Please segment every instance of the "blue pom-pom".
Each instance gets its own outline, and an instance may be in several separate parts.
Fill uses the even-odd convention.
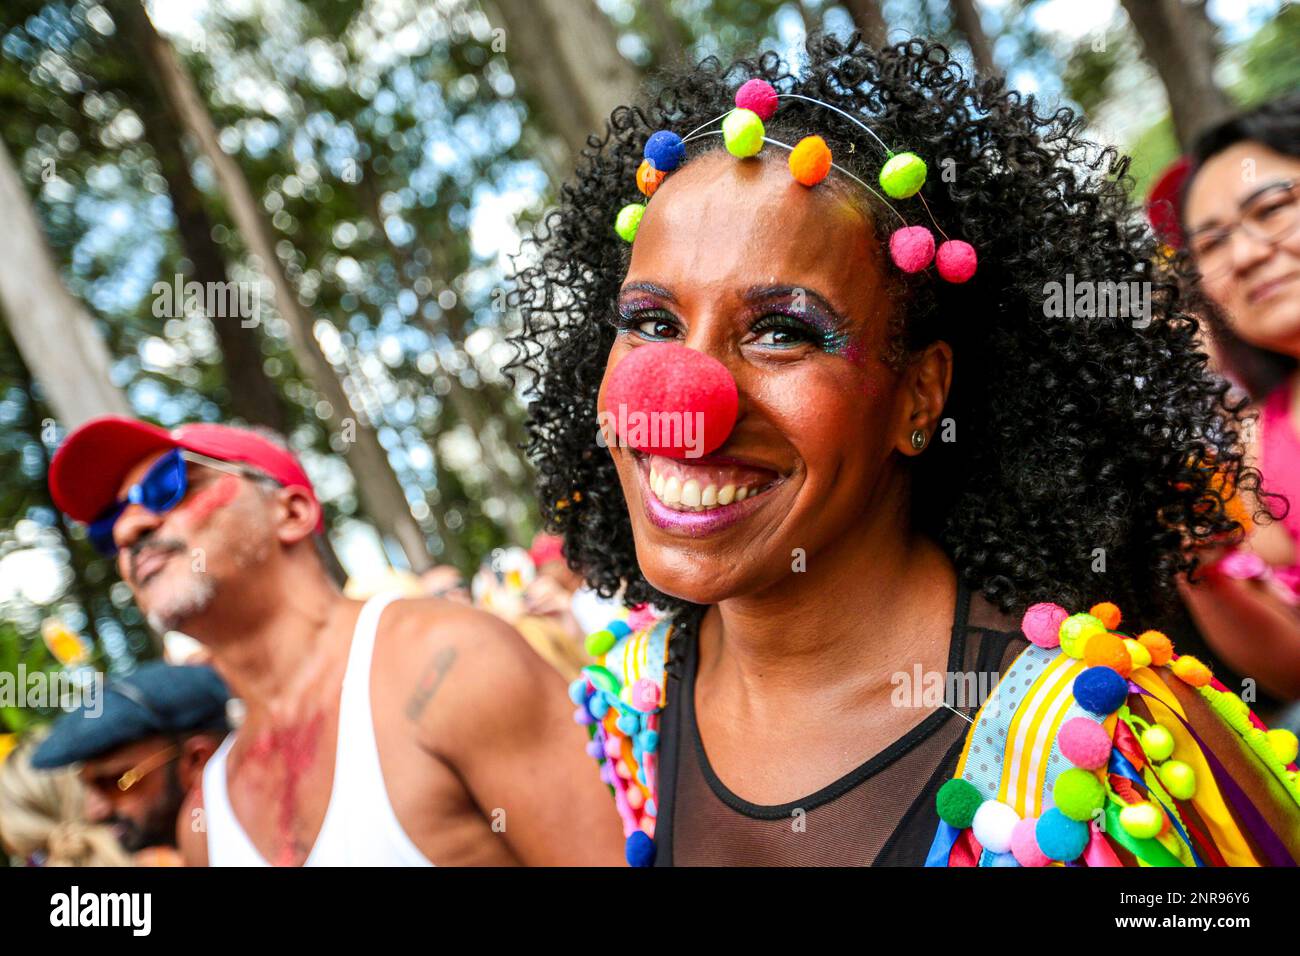
[[[582,705],[585,702],[587,693],[587,681],[585,677],[579,677],[570,683],[568,690],[569,697],[574,704]]]
[[[1077,703],[1086,711],[1101,716],[1106,716],[1115,712],[1125,703],[1128,695],[1128,681],[1114,670],[1105,666],[1094,666],[1085,670],[1074,680],[1073,695]]]
[[[594,694],[588,705],[591,715],[598,720],[603,719],[610,707],[609,699],[602,694]]]
[[[645,144],[643,154],[659,172],[669,172],[677,168],[685,158],[685,146],[680,136],[673,132],[665,130],[660,130],[651,135]]]
[[[1035,840],[1043,854],[1053,861],[1066,862],[1075,860],[1084,852],[1089,840],[1090,833],[1088,824],[1068,817],[1054,806],[1039,817],[1034,830]]]
[[[993,868],[1003,867],[1003,868],[1020,866],[1013,853],[1009,852],[1002,853],[989,853],[986,865]]]
[[[616,639],[620,639],[631,632],[631,628],[625,620],[616,620],[607,625],[605,629],[614,634]]]
[[[617,719],[616,725],[620,731],[626,735],[631,736],[637,733],[640,728],[640,719],[637,715],[631,714],[624,714]]]
[[[656,751],[659,740],[659,736],[658,731],[652,730],[645,730],[638,736],[638,741],[642,749],[652,753]]]
[[[656,848],[653,840],[641,830],[636,830],[628,837],[625,846],[625,857],[629,866],[634,867],[648,867],[653,864],[656,853]]]

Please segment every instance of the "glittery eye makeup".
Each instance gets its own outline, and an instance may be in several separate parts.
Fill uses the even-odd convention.
[[[842,322],[820,312],[807,309],[798,309],[788,306],[777,306],[764,309],[763,314],[751,327],[751,332],[761,338],[770,334],[782,335],[787,338],[782,342],[760,343],[775,348],[791,348],[801,344],[810,344],[822,351],[837,356],[845,354],[849,344],[849,336]]]
[[[747,325],[746,341],[758,347],[776,352],[793,350],[806,344],[827,354],[852,360],[856,353],[848,320],[830,307],[818,293],[794,285],[749,288],[742,297],[747,303],[748,317],[740,320]],[[676,301],[670,292],[648,283],[636,283],[626,288],[617,302],[611,321],[621,335],[632,332],[649,341],[665,341],[680,334],[682,324],[678,316],[664,305],[664,301]]]

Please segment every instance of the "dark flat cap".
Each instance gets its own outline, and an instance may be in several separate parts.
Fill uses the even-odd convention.
[[[107,680],[102,693],[90,695],[83,707],[61,716],[31,757],[31,765],[39,769],[50,769],[90,759],[151,736],[207,730],[223,732],[228,730],[226,709],[229,693],[223,681],[211,667],[148,662],[125,677]]]

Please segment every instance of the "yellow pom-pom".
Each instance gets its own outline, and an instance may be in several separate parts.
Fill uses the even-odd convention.
[[[1171,668],[1176,676],[1193,687],[1202,687],[1208,685],[1213,676],[1207,666],[1196,658],[1189,655],[1183,655],[1172,663]]]
[[[765,133],[763,123],[759,116],[751,110],[737,107],[727,114],[722,123],[722,129],[725,147],[730,153],[738,158],[752,157],[760,151]]]
[[[1122,617],[1120,610],[1116,605],[1110,602],[1101,602],[1091,607],[1089,613],[1100,620],[1108,630],[1115,630],[1120,624]]]
[[[1168,637],[1159,631],[1149,630],[1138,636],[1137,640],[1149,652],[1153,666],[1162,666],[1168,663],[1172,656],[1172,645]]]
[[[1131,638],[1125,638],[1124,644],[1129,654],[1133,670],[1149,666],[1152,662],[1152,658],[1148,649],[1135,639]]]
[[[1194,796],[1196,788],[1195,773],[1191,766],[1181,760],[1168,760],[1157,768],[1157,775],[1167,791],[1178,800],[1190,800]]]
[[[1082,661],[1087,641],[1093,634],[1106,631],[1100,620],[1089,614],[1074,614],[1060,624],[1059,633],[1061,650],[1071,657]]]
[[[789,158],[789,167],[794,178],[804,186],[812,186],[822,181],[828,175],[832,161],[832,155],[825,141],[819,136],[813,135],[801,139],[791,152]]]
[[[1141,839],[1149,839],[1155,837],[1161,830],[1163,823],[1163,818],[1160,812],[1152,803],[1144,801],[1139,803],[1127,806],[1120,811],[1119,818],[1121,827],[1131,836]]]
[[[1294,733],[1288,730],[1279,728],[1268,731],[1266,736],[1270,747],[1273,752],[1283,764],[1292,764],[1300,753],[1300,741]]]

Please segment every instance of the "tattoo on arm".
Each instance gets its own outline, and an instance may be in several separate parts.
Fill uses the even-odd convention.
[[[455,648],[447,647],[439,651],[425,669],[416,688],[407,701],[406,714],[411,721],[418,721],[429,703],[435,695],[455,660],[457,655]]]

